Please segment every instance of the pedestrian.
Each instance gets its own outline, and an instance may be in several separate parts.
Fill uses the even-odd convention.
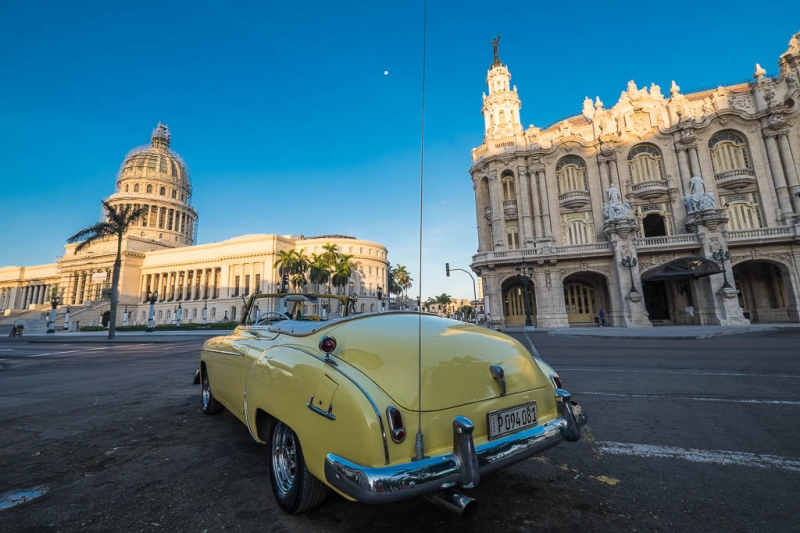
[[[487,326],[490,330],[492,326],[491,323],[491,317],[489,313],[487,311],[486,316],[486,320]]]
[[[604,310],[603,310],[601,306],[598,313],[600,322],[600,327],[604,329],[605,325],[606,319]]]

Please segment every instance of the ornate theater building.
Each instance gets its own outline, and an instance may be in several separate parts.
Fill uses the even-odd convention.
[[[188,167],[170,147],[171,135],[166,126],[159,124],[152,134],[151,143],[133,150],[125,157],[117,176],[115,192],[106,199],[111,205],[147,205],[147,214],[124,236],[117,325],[147,324],[150,303],[148,297],[156,293],[155,324],[175,323],[179,308],[183,322],[238,320],[243,306],[242,297],[256,291],[274,292],[282,281],[276,263],[281,253],[291,250],[303,251],[306,257],[324,252],[327,244],[336,245],[338,252],[353,255],[351,262],[357,265],[344,292],[358,295],[357,312],[378,310],[377,286],[386,284],[388,265],[387,248],[377,243],[340,235],[312,237],[259,234],[245,235],[218,243],[195,245],[198,215],[191,204],[192,188]],[[65,254],[53,264],[26,267],[8,266],[0,268],[0,323],[13,323],[23,318],[39,320],[57,295],[56,329],[62,329],[68,309],[71,329],[87,325],[107,325],[109,318],[111,277],[117,244],[115,240],[96,243],[75,254],[76,244],[65,245]],[[321,313],[314,303],[307,311],[312,314]],[[329,289],[307,285],[305,291]],[[81,229],[72,227],[71,234]],[[329,309],[335,317],[337,309]]]
[[[521,102],[507,66],[496,55],[487,75],[488,94],[483,94],[484,143],[472,151],[471,173],[475,198],[479,247],[470,267],[481,276],[492,322],[501,326],[530,325],[549,328],[596,324],[602,308],[609,326],[640,327],[658,324],[738,325],[756,322],[800,322],[800,49],[800,32],[791,38],[788,50],[778,58],[779,74],[772,78],[757,64],[751,81],[685,94],[673,80],[667,95],[656,85],[639,88],[632,80],[610,108],[598,99],[584,101],[582,113],[544,128],[522,126]]]

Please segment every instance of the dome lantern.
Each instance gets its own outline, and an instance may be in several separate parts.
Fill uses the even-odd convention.
[[[170,145],[170,139],[171,135],[168,129],[167,125],[162,124],[159,122],[156,128],[153,130],[151,140],[151,147],[158,149],[168,150]]]

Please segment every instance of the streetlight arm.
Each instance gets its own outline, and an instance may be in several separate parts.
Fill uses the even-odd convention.
[[[468,274],[472,280],[473,286],[473,294],[474,298],[473,301],[477,303],[477,297],[475,280],[472,274],[468,271],[464,269],[456,268],[450,268],[450,271],[460,271],[464,272]]]

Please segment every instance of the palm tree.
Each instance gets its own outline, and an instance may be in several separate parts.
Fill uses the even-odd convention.
[[[315,284],[315,292],[319,293],[319,284],[324,284],[328,282],[331,276],[331,272],[325,261],[324,257],[313,253],[309,266],[309,281]]]
[[[338,250],[337,244],[326,243],[323,247],[323,252],[320,257],[322,263],[329,271],[328,281],[332,281],[332,277],[335,271],[335,265],[339,262],[341,254]]]
[[[411,281],[413,281],[409,274],[404,265],[400,265],[398,264],[394,270],[393,276],[396,282],[397,286],[396,290],[397,290],[396,294],[401,294],[399,293],[405,292],[405,296],[407,300],[407,290],[412,286]]]
[[[278,268],[280,277],[282,279],[284,275],[290,275],[294,273],[295,257],[296,251],[293,249],[288,251],[284,250],[278,252],[278,258],[275,263],[274,266]],[[280,292],[280,290],[276,290],[276,292]]]
[[[294,286],[306,285],[306,272],[310,264],[310,259],[305,254],[305,250],[302,249],[295,253],[295,257],[293,273],[294,274],[293,279],[296,279],[300,282]]]
[[[103,200],[103,206],[106,212],[106,220],[82,229],[67,239],[68,243],[81,242],[75,249],[75,254],[96,242],[115,237],[117,238],[117,252],[113,267],[111,291],[110,316],[108,339],[115,338],[117,308],[119,298],[118,289],[121,267],[121,257],[123,237],[130,227],[146,214],[148,206],[139,206],[121,205],[116,207]]]
[[[336,289],[346,287],[353,272],[357,268],[355,264],[349,260],[354,256],[352,255],[344,254],[340,254],[339,261],[335,264],[332,276],[332,283]]]
[[[445,293],[443,293],[435,298],[436,303],[440,305],[440,310],[447,312],[447,308],[450,304],[453,298]]]

